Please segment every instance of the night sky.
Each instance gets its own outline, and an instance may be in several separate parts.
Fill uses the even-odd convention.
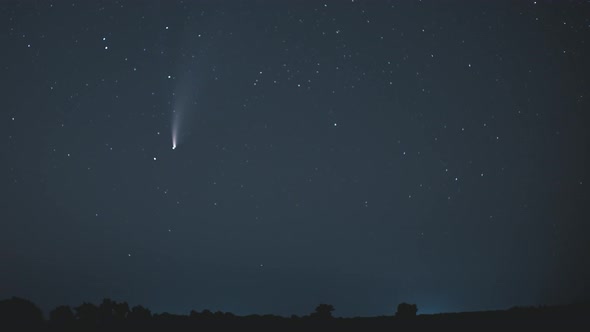
[[[104,297],[146,306],[155,312],[188,313],[191,309],[228,311],[238,314],[308,315],[319,303],[333,304],[336,316],[393,315],[399,302],[417,303],[420,313],[501,309],[517,305],[563,304],[590,297],[590,99],[590,4],[586,1],[210,1],[3,1],[0,5],[0,133],[0,298],[19,296],[32,300],[46,311],[59,304],[99,303]]]

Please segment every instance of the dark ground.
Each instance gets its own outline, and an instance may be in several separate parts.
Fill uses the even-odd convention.
[[[400,306],[396,315],[372,317],[336,318],[330,313],[335,309],[330,305],[320,304],[311,315],[300,317],[296,316],[288,317],[269,315],[236,316],[230,313],[205,311],[199,312],[193,311],[188,315],[177,315],[165,313],[153,314],[146,308],[137,306],[130,309],[126,302],[119,303],[106,299],[98,306],[87,302],[73,309],[68,306],[61,306],[51,311],[48,318],[44,316],[40,309],[30,301],[14,297],[0,301],[0,330],[7,331],[150,331],[314,331],[431,331],[439,330],[450,331],[487,331],[508,330],[545,331],[588,331],[590,327],[588,316],[590,303],[582,303],[562,306],[516,307],[507,310],[417,315],[400,312]]]

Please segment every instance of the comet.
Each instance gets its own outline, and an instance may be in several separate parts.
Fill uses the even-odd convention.
[[[172,150],[176,150],[179,145],[181,145],[186,137],[190,132],[188,126],[191,122],[191,120],[198,108],[197,105],[196,99],[198,91],[196,83],[196,79],[190,70],[184,73],[179,81],[174,93],[172,94],[173,98],[171,117],[171,140]]]
[[[175,150],[177,146],[178,141],[179,123],[180,121],[179,116],[176,111],[177,110],[173,110],[172,125],[172,132],[171,130],[172,138],[172,150]]]

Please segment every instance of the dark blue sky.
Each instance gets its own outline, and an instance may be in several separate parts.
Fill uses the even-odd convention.
[[[237,313],[307,314],[321,302],[334,305],[336,316],[393,314],[399,302],[417,303],[420,313],[507,308],[516,305],[558,304],[588,298],[590,280],[589,106],[590,4],[584,1],[292,1],[9,1],[0,3],[1,112],[0,299],[15,295],[28,298],[47,310],[59,304],[97,303],[105,297],[175,313],[206,309]],[[179,146],[172,150],[172,127]]]

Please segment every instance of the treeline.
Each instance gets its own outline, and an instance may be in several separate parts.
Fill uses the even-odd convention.
[[[117,302],[106,298],[98,305],[86,302],[74,307],[62,305],[50,311],[48,317],[44,317],[41,309],[32,302],[21,298],[15,297],[0,301],[0,331],[158,331],[317,331],[392,331],[397,330],[428,331],[443,329],[489,331],[510,328],[533,330],[569,330],[573,329],[590,330],[590,304],[586,303],[563,306],[515,307],[508,310],[427,315],[417,315],[418,307],[414,304],[401,303],[394,314],[390,316],[346,318],[333,318],[334,306],[320,303],[310,315],[285,317],[273,315],[260,315],[238,316],[228,312],[204,310],[200,312],[193,310],[187,315],[181,315],[166,313],[152,313],[149,309],[139,305],[130,307],[127,302]]]

